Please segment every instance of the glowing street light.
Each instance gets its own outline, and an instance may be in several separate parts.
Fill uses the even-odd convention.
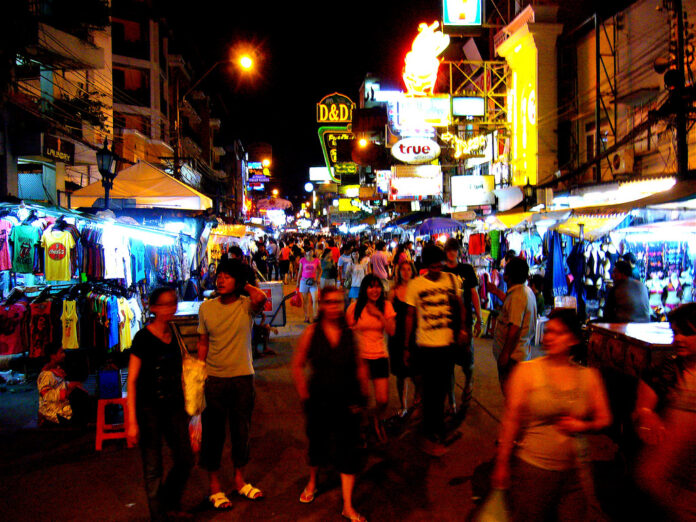
[[[279,190],[277,189],[273,189],[272,191],[272,195],[275,197],[277,197],[279,194]]]
[[[264,158],[262,161],[262,166],[265,167],[269,167],[271,164],[271,160],[267,158]]]
[[[364,138],[361,138],[358,143],[361,148],[365,148],[367,146],[368,142],[368,140]]]
[[[246,54],[240,57],[239,62],[240,66],[245,70],[249,70],[253,67],[254,63],[253,59],[248,55]]]

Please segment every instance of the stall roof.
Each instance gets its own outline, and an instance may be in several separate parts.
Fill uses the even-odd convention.
[[[186,209],[203,210],[212,207],[212,200],[208,197],[182,182],[170,176],[165,172],[146,162],[139,162],[119,172],[114,181],[113,187],[110,192],[110,199],[129,199],[135,201],[135,206],[140,208],[147,207],[177,208]],[[71,208],[90,207],[99,199],[104,197],[104,189],[100,180],[80,189],[71,194]]]
[[[590,241],[594,241],[606,235],[613,230],[626,218],[627,214],[623,213],[602,215],[596,215],[580,214],[578,212],[562,223],[556,226],[555,230],[562,234],[578,238],[582,237]]]

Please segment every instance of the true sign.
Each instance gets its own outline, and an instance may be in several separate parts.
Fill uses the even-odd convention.
[[[435,141],[422,138],[406,138],[399,141],[392,146],[391,153],[398,160],[408,164],[421,164],[428,163],[439,157],[441,151],[439,146]]]

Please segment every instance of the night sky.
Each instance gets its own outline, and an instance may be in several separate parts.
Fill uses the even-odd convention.
[[[419,23],[441,20],[441,0],[353,0],[348,2],[304,0],[297,2],[284,2],[280,0],[186,0],[156,0],[175,35],[170,52],[182,54],[195,66],[194,81],[214,63],[229,56],[235,44],[248,43],[257,50],[260,60],[256,76],[242,80],[232,66],[220,66],[204,80],[200,87],[212,96],[216,112],[222,121],[220,145],[240,137],[244,143],[269,142],[273,148],[273,175],[283,195],[302,194],[309,167],[323,165],[317,130],[315,106],[323,96],[335,92],[347,95],[357,103],[359,87],[368,72],[382,79],[382,88],[403,89],[401,75],[405,54],[409,51]],[[632,0],[577,0],[573,2],[562,2],[559,17],[570,27],[575,27],[598,9],[603,15],[617,11]],[[486,59],[487,41],[479,38],[479,48]],[[505,0],[496,2],[505,13]],[[488,1],[487,14],[491,12],[492,4]]]
[[[222,65],[205,79],[200,88],[213,96],[213,102],[222,121],[222,135],[227,138],[240,137],[245,143],[270,142],[273,148],[274,177],[280,182],[282,194],[300,194],[307,179],[309,167],[323,165],[317,132],[315,105],[323,96],[337,91],[347,95],[357,103],[359,87],[368,72],[382,78],[382,85],[403,89],[400,77],[404,57],[421,21],[432,22],[441,18],[440,0],[408,0],[404,1],[384,0],[315,3],[309,2],[195,0],[174,8],[175,2],[167,2],[162,6],[175,36],[173,51],[183,54],[196,65],[196,74],[201,75],[217,60],[224,59],[235,44],[246,41],[257,48],[262,58],[258,72],[250,82]]]

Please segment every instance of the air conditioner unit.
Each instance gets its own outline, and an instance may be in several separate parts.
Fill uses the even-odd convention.
[[[612,173],[615,175],[633,173],[634,165],[634,154],[633,150],[623,150],[611,154],[609,158],[612,168]]]

